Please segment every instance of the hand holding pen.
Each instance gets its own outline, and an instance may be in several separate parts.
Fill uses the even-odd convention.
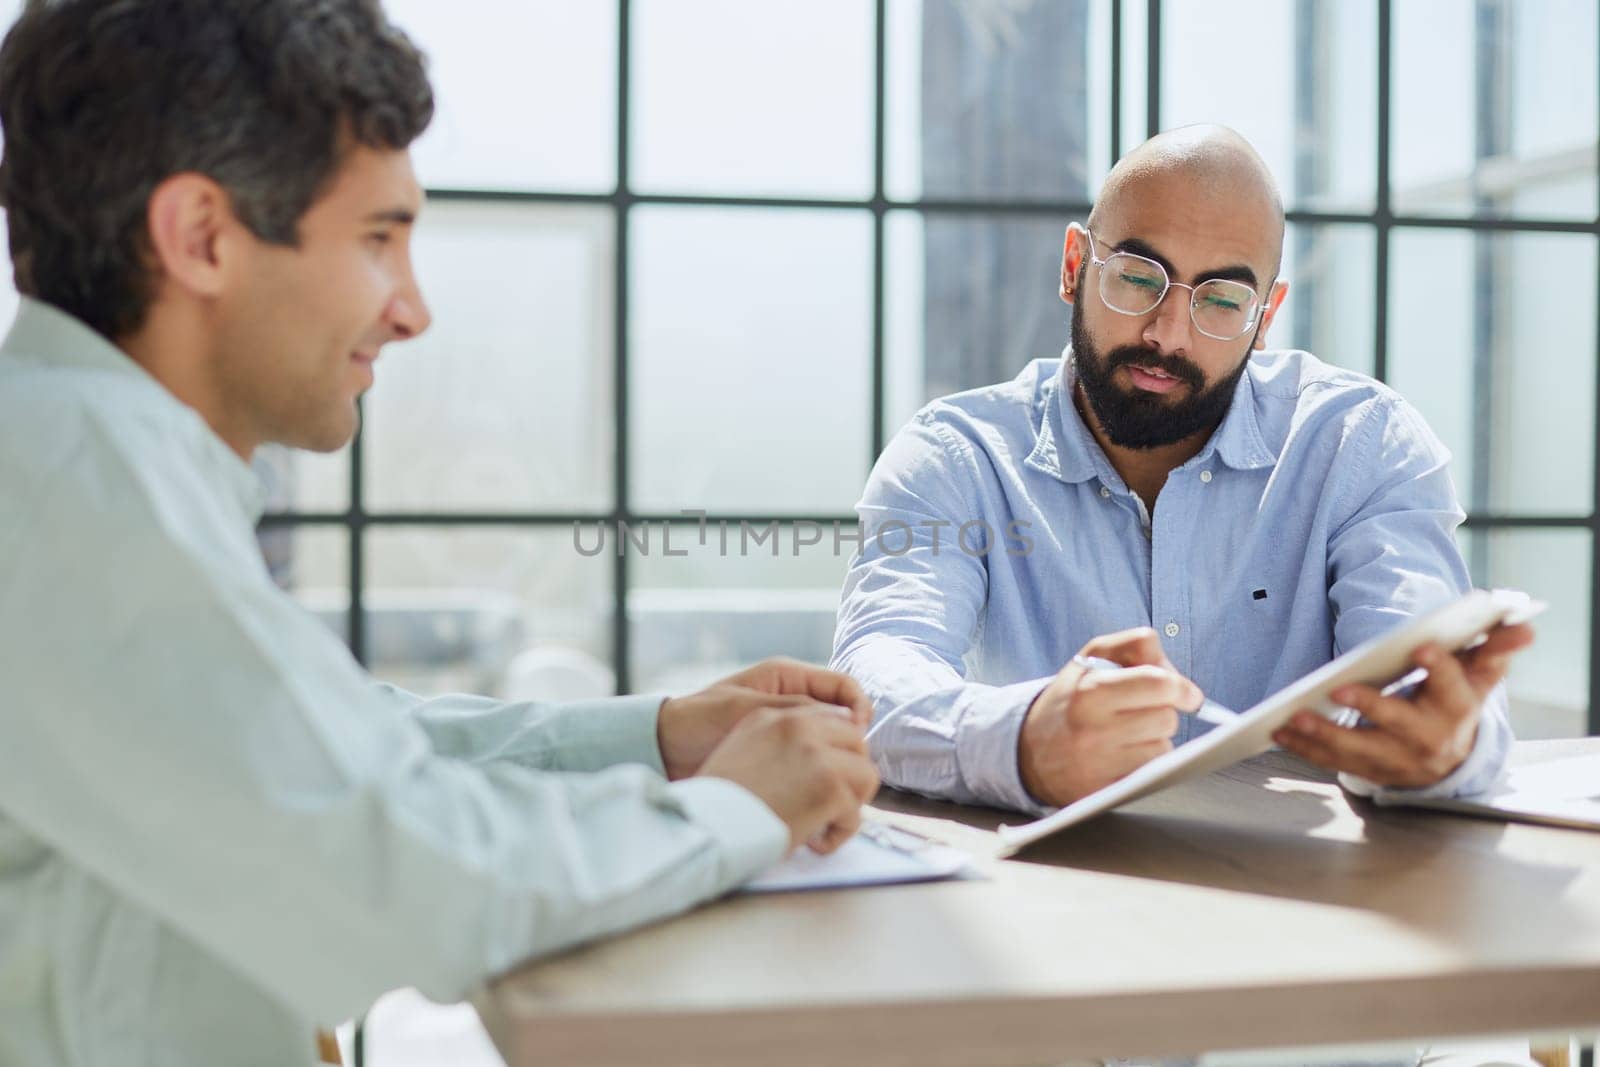
[[[1023,786],[1041,805],[1064,806],[1118,779],[1172,749],[1180,714],[1204,712],[1208,722],[1231,715],[1217,705],[1207,705],[1199,687],[1179,673],[1165,655],[1156,630],[1145,627],[1099,637],[1089,642],[1036,697],[1026,714],[1018,737],[1018,767]]]

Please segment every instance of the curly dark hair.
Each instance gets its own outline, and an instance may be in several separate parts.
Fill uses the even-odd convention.
[[[422,54],[388,21],[377,0],[33,0],[0,45],[0,120],[5,144],[0,166],[0,205],[7,213],[16,288],[74,315],[108,338],[122,338],[142,326],[154,289],[146,220],[148,197],[165,178],[184,171],[206,174],[227,191],[237,217],[262,241],[294,246],[298,222],[334,174],[349,143],[394,150],[408,146],[430,123],[434,104]]]

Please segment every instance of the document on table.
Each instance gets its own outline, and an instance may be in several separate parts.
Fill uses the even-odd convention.
[[[866,822],[855,836],[830,855],[821,855],[802,847],[743,886],[742,893],[790,892],[931,881],[978,876],[970,854],[886,823]]]
[[[1482,793],[1453,798],[1396,799],[1392,803],[1515,821],[1522,821],[1600,831],[1600,755],[1587,755],[1521,766],[1509,771],[1496,785]]]

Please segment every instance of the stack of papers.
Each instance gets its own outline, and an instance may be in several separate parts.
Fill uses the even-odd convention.
[[[942,880],[975,873],[971,854],[885,823],[867,822],[856,835],[830,855],[821,855],[802,847],[742,887],[744,893],[763,893],[815,890]]]

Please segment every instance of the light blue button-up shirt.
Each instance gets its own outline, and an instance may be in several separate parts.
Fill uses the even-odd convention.
[[[760,800],[734,783],[712,779],[665,782],[655,736],[659,697],[571,705],[503,704],[467,696],[427,701],[372,682],[334,637],[271,583],[252,534],[262,499],[255,476],[198,417],[105,340],[60,311],[26,300],[0,352],[0,852],[0,1066],[160,1067],[312,1063],[314,1029],[356,1014],[387,989],[409,985],[446,999],[524,958],[679,911],[737,885],[784,853],[789,832]]]
[[[1300,351],[1253,355],[1222,424],[1198,454],[1170,473],[1151,514],[1113,468],[1071,400],[1075,376],[1069,350],[1061,360],[1036,360],[1012,381],[947,397],[924,408],[893,438],[875,466],[857,509],[865,540],[845,580],[832,665],[858,678],[876,708],[869,744],[885,783],[937,797],[1039,812],[1018,777],[1017,738],[1027,706],[1071,656],[1095,635],[1153,625],[1174,665],[1220,704],[1243,710],[1345,651],[1467,591],[1470,581],[1453,532],[1463,518],[1448,473],[1448,453],[1411,405],[1369,377],[1331,367]],[[1486,702],[1475,748],[1460,768],[1426,792],[1450,795],[1485,787],[1501,769],[1511,741],[1503,686]],[[1196,717],[1182,716],[1178,744],[1211,729]],[[1370,786],[1346,775],[1346,785],[1368,793]]]

